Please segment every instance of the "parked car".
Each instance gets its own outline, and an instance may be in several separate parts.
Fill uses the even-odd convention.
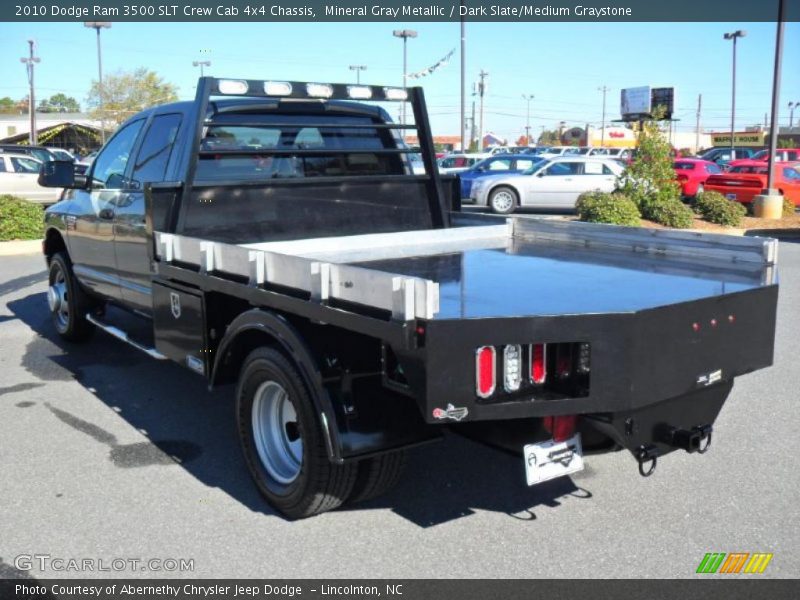
[[[544,152],[540,155],[546,158],[550,158],[563,155],[567,153],[572,153],[577,148],[572,146],[554,146],[549,148]]]
[[[49,148],[50,152],[55,156],[57,160],[62,160],[75,162],[75,157],[68,151],[62,148]]]
[[[3,152],[0,156],[0,194],[10,194],[30,201],[47,205],[53,204],[59,200],[60,190],[40,186],[38,182],[40,168],[43,163],[30,155],[20,154],[14,154]]]
[[[92,163],[97,155],[99,151],[95,150],[84,157],[80,160],[75,163],[75,174],[85,174],[91,166]]]
[[[41,146],[36,146],[12,144],[0,144],[0,152],[7,153],[27,155],[32,157],[43,163],[44,162],[58,160],[51,150],[52,149]]]
[[[451,173],[460,173],[471,167],[478,162],[490,156],[488,153],[461,153],[457,154],[451,154],[438,161],[439,168],[439,172],[444,174]]]
[[[578,197],[582,193],[595,190],[611,192],[615,187],[617,177],[622,174],[623,168],[617,161],[611,159],[574,156],[564,156],[539,162],[530,169],[520,174],[501,175],[479,179],[473,184],[471,194],[478,205],[488,206],[493,212],[500,214],[509,214],[519,207],[529,207],[568,210],[574,210]]]
[[[481,178],[495,175],[516,173],[528,170],[543,159],[537,156],[522,154],[500,154],[484,159],[465,171],[459,173],[461,189],[461,200],[472,200],[471,193],[473,182]]]
[[[715,163],[701,159],[691,158],[682,158],[677,160],[672,164],[675,171],[677,180],[681,186],[682,195],[687,198],[692,198],[696,197],[704,192],[704,185],[709,176],[721,173],[723,169]]]
[[[732,152],[730,147],[717,147],[709,150],[697,157],[704,160],[712,162],[724,167],[732,160],[749,159],[759,150],[755,148],[739,147],[734,147]]]
[[[800,161],[800,149],[777,149],[776,154],[776,162],[791,162]],[[743,159],[746,160],[750,160],[766,162],[769,160],[769,149],[764,149],[757,152],[749,159]],[[743,162],[743,160],[733,160],[728,163],[728,167],[733,167]]]
[[[748,204],[767,187],[767,164],[763,161],[742,161],[728,171],[708,178],[705,185],[705,191],[718,191],[728,199],[743,203]],[[800,205],[800,163],[778,162],[774,166],[772,187],[787,198],[791,200],[796,206]]]

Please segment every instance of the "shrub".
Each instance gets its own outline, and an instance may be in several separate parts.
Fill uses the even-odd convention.
[[[693,213],[691,209],[676,198],[673,197],[656,195],[644,200],[641,206],[641,212],[643,217],[650,220],[668,227],[683,229],[690,228],[693,224]]]
[[[793,202],[789,198],[784,197],[783,204],[783,209],[782,213],[784,217],[790,217],[795,215],[796,208]]]
[[[600,192],[589,192],[580,195],[576,208],[581,220],[587,222],[604,223],[628,226],[640,226],[640,213],[635,203],[624,195],[616,193],[611,194]]]
[[[742,218],[747,214],[747,208],[738,202],[728,200],[719,193],[715,192],[705,192],[696,202],[696,207],[703,218],[708,221],[716,224],[734,227],[740,225]]]
[[[37,239],[43,237],[44,229],[43,224],[43,210],[41,206],[11,195],[0,195],[0,241]]]

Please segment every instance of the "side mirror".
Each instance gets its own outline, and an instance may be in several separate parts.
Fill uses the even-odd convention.
[[[38,179],[38,184],[44,187],[63,188],[68,188],[73,189],[81,186],[82,182],[76,181],[74,164],[71,161],[61,160],[55,161],[47,161],[42,165]]]
[[[541,171],[536,174],[537,177],[543,177],[545,175],[545,171]]]

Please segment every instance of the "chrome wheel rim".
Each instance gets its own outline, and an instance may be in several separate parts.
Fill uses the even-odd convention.
[[[509,191],[502,190],[495,193],[492,198],[492,206],[499,212],[507,212],[513,207],[514,201],[514,197]]]
[[[48,289],[47,296],[49,308],[60,331],[67,328],[69,321],[69,305],[67,292],[66,279],[62,269],[57,268],[54,274],[53,279]]]
[[[285,389],[276,381],[268,381],[261,384],[256,391],[252,408],[252,423],[254,443],[261,462],[269,475],[278,483],[286,485],[292,483],[298,476],[301,470],[303,455],[303,443],[301,438],[295,409]]]

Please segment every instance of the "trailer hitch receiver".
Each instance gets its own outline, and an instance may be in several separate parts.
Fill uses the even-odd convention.
[[[669,428],[665,433],[663,441],[674,447],[682,449],[690,453],[698,452],[702,454],[708,450],[711,443],[712,427],[709,423],[705,425],[693,427],[689,430],[677,428]]]

